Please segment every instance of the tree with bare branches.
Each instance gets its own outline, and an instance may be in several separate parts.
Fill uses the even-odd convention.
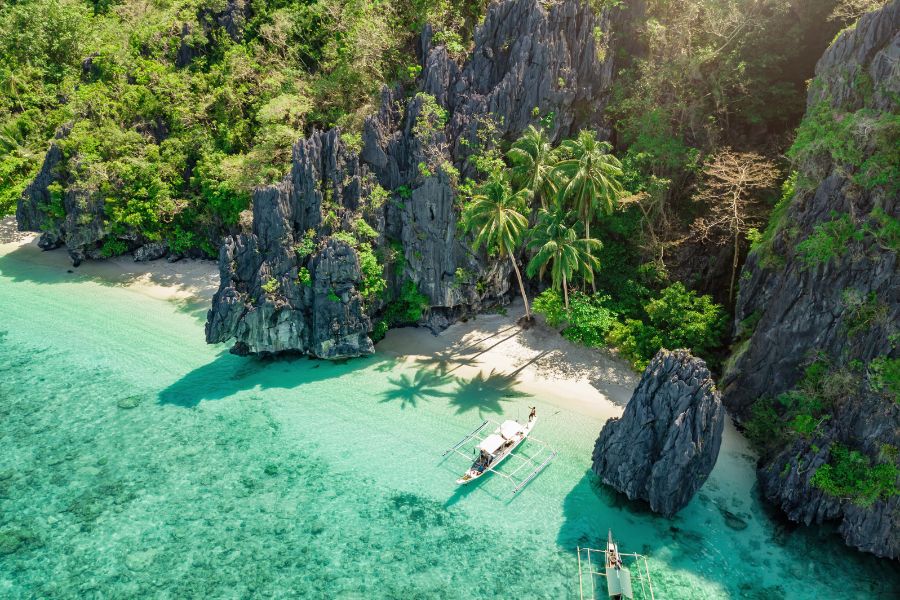
[[[751,228],[759,226],[763,220],[764,212],[759,202],[758,192],[773,188],[778,182],[780,172],[773,162],[759,154],[751,152],[739,153],[725,147],[714,155],[703,170],[703,178],[699,190],[694,197],[694,201],[703,202],[709,206],[708,214],[695,220],[692,226],[692,234],[702,241],[709,241],[719,245],[733,242],[733,257],[731,278],[728,301],[733,302],[736,273],[739,265],[741,243]]]
[[[862,15],[880,8],[886,4],[888,0],[839,0],[829,17],[829,21],[835,21],[840,23],[849,24],[855,23]]]

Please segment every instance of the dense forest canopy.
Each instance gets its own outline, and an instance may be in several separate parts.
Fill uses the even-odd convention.
[[[0,10],[0,213],[10,212],[39,169],[52,139],[62,152],[62,173],[49,188],[48,219],[64,219],[66,193],[76,189],[102,199],[106,234],[101,249],[105,257],[129,251],[134,237],[165,242],[173,254],[190,250],[214,256],[223,235],[237,230],[255,187],[280,181],[290,166],[292,144],[316,128],[341,127],[344,144],[358,148],[363,118],[375,111],[382,87],[399,87],[413,97],[420,72],[419,38],[427,22],[433,29],[433,40],[461,62],[466,59],[487,0],[189,0],[138,1],[28,0],[5,3]],[[661,345],[683,344],[705,352],[719,345],[725,328],[721,309],[692,291],[711,292],[720,303],[733,303],[736,271],[752,240],[757,241],[791,167],[784,157],[805,108],[806,86],[818,56],[840,29],[880,3],[873,0],[651,0],[640,3],[621,0],[589,0],[595,12],[606,11],[615,24],[608,33],[594,32],[616,72],[606,123],[594,125],[610,132],[613,187],[604,204],[589,196],[605,188],[586,187],[578,166],[578,140],[543,140],[545,185],[581,186],[558,206],[570,220],[520,207],[539,235],[524,232],[512,254],[537,252],[556,235],[573,236],[591,248],[586,259],[547,260],[527,273],[535,284],[546,269],[557,274],[535,307],[558,320],[560,306],[570,315],[569,335],[614,343],[640,366]],[[461,210],[491,189],[528,188],[516,172],[529,170],[526,135],[522,140],[489,139],[471,158],[478,181],[459,182]],[[523,202],[548,207],[551,190],[529,190]],[[372,252],[365,252],[371,278],[384,271]],[[696,323],[694,333],[673,334],[679,319]],[[679,307],[665,325],[659,303]],[[594,265],[591,269],[562,267],[568,263]],[[741,179],[744,172],[758,174],[753,181]],[[711,257],[698,267],[697,256]]]
[[[252,187],[281,179],[289,162],[292,143],[314,127],[344,126],[349,132],[357,129],[381,86],[403,83],[416,75],[415,41],[426,21],[440,27],[447,42],[463,48],[480,7],[478,2],[334,0],[239,0],[87,2],[79,0],[41,0],[6,3],[0,10],[0,213],[9,212],[39,167],[50,140],[57,134],[67,162],[68,186],[100,190],[113,231],[135,228],[149,239],[165,239],[175,248],[201,247],[211,254],[219,237],[248,205]],[[110,238],[108,254],[122,252],[116,239]]]
[[[209,0],[137,1],[29,0],[5,2],[0,14],[0,212],[8,212],[39,167],[50,140],[65,130],[62,146],[70,168],[67,185],[101,190],[111,224],[140,230],[147,238],[163,238],[176,248],[201,247],[211,253],[220,234],[235,223],[254,186],[279,180],[287,168],[292,143],[313,127],[343,126],[349,133],[357,130],[382,86],[410,83],[418,73],[415,51],[418,34],[427,21],[435,26],[436,39],[462,60],[486,4],[485,0]],[[785,137],[797,123],[803,104],[803,84],[829,35],[876,3],[871,0],[805,1],[684,0],[677,2],[648,1],[646,18],[636,26],[635,62],[627,61],[610,114],[616,125],[617,145],[629,161],[657,177],[644,184],[672,195],[683,194],[705,154],[724,144],[766,143],[770,135]],[[598,10],[608,5],[626,9],[628,2],[592,0]],[[113,239],[108,253],[120,251]]]

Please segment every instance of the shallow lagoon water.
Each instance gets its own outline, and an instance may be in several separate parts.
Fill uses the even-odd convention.
[[[657,598],[891,598],[900,588],[896,564],[851,552],[830,531],[799,529],[783,524],[758,501],[753,484],[754,458],[741,437],[729,428],[715,471],[693,502],[674,519],[661,519],[601,488],[588,473],[590,451],[602,421],[574,411],[565,399],[529,396],[503,377],[459,378],[382,355],[336,364],[298,358],[266,361],[236,357],[203,343],[202,307],[179,305],[26,262],[15,252],[0,257],[0,569],[0,596],[7,598],[192,598],[291,597],[318,598],[578,598],[576,544],[599,546],[611,526],[625,550],[648,553]],[[558,460],[514,498],[507,481],[489,475],[478,487],[457,488],[453,481],[464,465],[457,459],[441,460],[441,452],[485,418],[525,417],[528,403],[537,405],[540,419],[534,433],[560,451]]]

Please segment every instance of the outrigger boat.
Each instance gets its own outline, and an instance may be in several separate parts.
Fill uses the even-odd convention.
[[[537,420],[536,411],[532,408],[527,422],[522,424],[514,420],[507,420],[500,424],[486,420],[478,427],[452,447],[445,451],[444,456],[452,451],[466,458],[470,456],[459,449],[472,439],[478,441],[473,450],[475,458],[468,470],[455,481],[459,485],[465,485],[479,479],[487,473],[492,472],[510,480],[516,485],[512,493],[518,492],[552,461],[557,454],[543,442],[530,438],[538,450],[533,456],[526,456],[521,453],[513,454],[514,450],[528,438]],[[518,460],[518,465],[509,473],[496,470],[500,463],[511,456]],[[516,474],[524,468],[530,466],[532,470],[521,480],[516,478]],[[489,435],[482,437],[481,433],[490,424],[496,425],[496,429]]]
[[[465,485],[479,478],[489,471],[489,467],[496,467],[516,449],[528,436],[536,420],[536,415],[532,414],[525,425],[513,420],[504,421],[494,432],[483,439],[476,447],[478,454],[472,465],[464,475],[455,481],[459,485]]]
[[[616,543],[613,539],[611,530],[609,530],[608,535],[606,558],[606,574],[608,591],[609,595],[613,600],[632,599],[634,595],[631,582],[631,575],[629,570],[623,565],[621,556]]]
[[[595,577],[602,577],[606,579],[607,595],[613,600],[634,600],[635,590],[632,581],[632,570],[622,562],[628,558],[631,568],[635,569],[634,578],[640,585],[638,598],[653,600],[653,589],[646,556],[634,553],[622,553],[610,530],[609,529],[606,550],[601,550],[579,547],[577,550],[581,599],[597,600],[595,586]],[[603,571],[595,569],[592,555],[603,554]],[[587,576],[589,580],[589,589],[585,587],[584,566],[587,566]]]

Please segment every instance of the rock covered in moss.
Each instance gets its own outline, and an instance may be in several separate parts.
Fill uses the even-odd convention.
[[[592,469],[604,483],[627,495],[629,499],[641,499],[647,501],[653,511],[669,516],[673,515],[689,503],[694,494],[706,480],[715,464],[721,443],[725,417],[725,411],[705,363],[684,350],[670,351],[660,350],[647,367],[621,418],[612,419],[606,423],[595,444]]]

